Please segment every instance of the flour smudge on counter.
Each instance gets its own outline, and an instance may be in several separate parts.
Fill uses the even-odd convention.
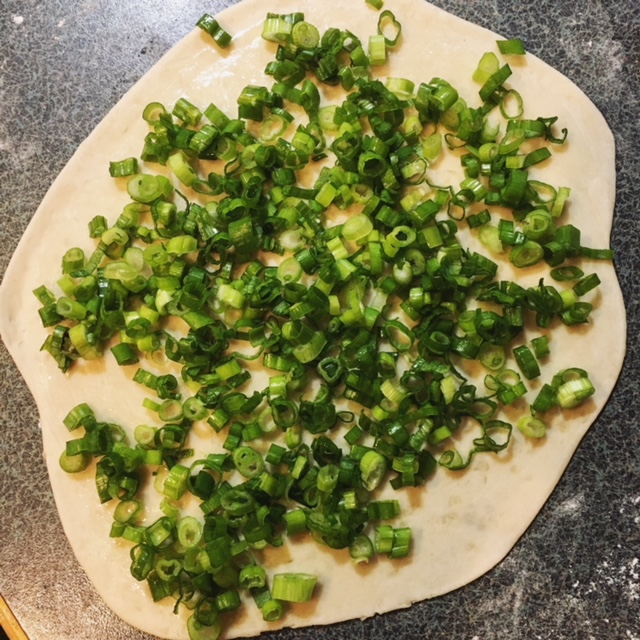
[[[631,545],[625,550],[619,543],[615,550],[605,556],[596,566],[593,577],[584,594],[589,595],[603,588],[616,592],[620,598],[624,598],[631,605],[637,606],[640,599],[640,559],[633,553],[635,549]],[[640,495],[625,497],[619,510],[620,514],[632,520],[635,525],[640,524]]]

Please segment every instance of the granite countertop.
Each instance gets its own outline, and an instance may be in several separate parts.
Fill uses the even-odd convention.
[[[486,575],[462,589],[401,611],[329,627],[274,632],[273,640],[330,638],[483,640],[517,638],[640,639],[640,403],[639,278],[633,273],[640,264],[640,236],[637,219],[640,196],[640,165],[637,161],[637,142],[640,137],[640,6],[636,0],[539,0],[533,4],[505,0],[436,0],[434,4],[509,37],[522,36],[529,50],[573,79],[601,110],[616,136],[618,183],[612,240],[628,314],[628,353],[621,378],[610,401],[581,444],[560,483],[536,520],[504,561]],[[231,2],[222,0],[174,2],[87,0],[1,0],[0,15],[0,275],[4,272],[15,246],[51,183],[80,143],[124,93],[174,43],[189,31],[203,12],[215,13]],[[105,607],[75,560],[59,522],[42,457],[38,417],[34,402],[4,346],[0,344],[0,513],[0,590],[31,640],[113,640],[150,638],[124,624]]]

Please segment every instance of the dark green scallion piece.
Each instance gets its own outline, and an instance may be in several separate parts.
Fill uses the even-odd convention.
[[[228,47],[232,40],[232,36],[221,27],[215,18],[208,14],[204,14],[198,21],[196,24],[199,28],[208,33],[213,39],[215,43],[223,49]]]

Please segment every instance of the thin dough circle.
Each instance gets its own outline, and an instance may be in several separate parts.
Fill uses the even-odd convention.
[[[147,129],[139,114],[150,99],[172,105],[181,95],[202,106],[213,100],[230,114],[243,85],[267,83],[261,73],[274,48],[259,38],[265,10],[284,13],[300,9],[318,28],[345,27],[364,38],[375,31],[378,15],[362,1],[351,4],[347,17],[339,0],[321,2],[276,0],[267,6],[258,0],[245,0],[220,14],[219,21],[235,38],[230,51],[222,53],[195,29],[133,87],[83,143],[48,192],[19,245],[0,289],[3,312],[0,323],[3,339],[32,391],[41,415],[44,449],[57,507],[74,552],[106,603],[127,622],[157,637],[186,639],[185,612],[175,617],[172,602],[152,603],[144,586],[131,578],[128,568],[129,545],[108,538],[112,512],[97,503],[93,482],[86,477],[67,476],[58,466],[58,457],[68,436],[61,420],[73,404],[87,400],[104,418],[133,426],[149,419],[141,404],[144,395],[112,361],[87,364],[68,376],[61,375],[48,355],[38,352],[32,336],[43,336],[31,290],[58,274],[61,249],[86,243],[86,222],[97,213],[113,214],[128,201],[126,193],[107,176],[107,161],[138,154]],[[414,528],[415,543],[412,557],[403,562],[378,562],[368,568],[353,567],[347,555],[294,541],[279,552],[294,570],[320,574],[322,596],[311,604],[293,607],[282,623],[291,626],[328,623],[397,609],[456,589],[488,571],[506,555],[546,501],[586,431],[606,402],[621,368],[625,350],[625,312],[613,265],[597,264],[604,294],[587,330],[563,334],[553,344],[552,372],[569,365],[588,369],[598,392],[585,407],[555,419],[544,443],[534,444],[517,435],[507,456],[482,456],[462,475],[440,470],[424,489],[403,492],[403,524]],[[571,130],[567,149],[556,152],[551,169],[554,183],[572,187],[572,201],[569,218],[581,229],[586,246],[604,246],[612,224],[615,184],[613,137],[599,111],[575,85],[529,53],[516,69],[514,84],[523,95],[528,115],[555,115]],[[496,35],[417,0],[396,0],[388,3],[403,26],[402,44],[379,74],[423,81],[438,76],[451,80],[465,97],[476,96],[477,88],[470,77],[483,51],[495,49]],[[256,609],[249,606],[226,631],[228,637],[253,635],[282,625],[264,623]]]

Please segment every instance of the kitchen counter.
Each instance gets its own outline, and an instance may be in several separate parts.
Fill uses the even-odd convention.
[[[640,164],[637,159],[640,136],[640,6],[636,0],[540,0],[531,4],[502,0],[437,0],[434,4],[509,37],[521,37],[529,50],[572,79],[602,111],[616,137],[618,184],[612,242],[628,315],[628,352],[622,375],[611,399],[583,441],[557,487],[533,524],[504,560],[488,574],[459,590],[401,611],[324,628],[285,630],[271,634],[274,640],[361,639],[498,640],[527,638],[640,639],[640,347],[639,343],[640,257]],[[229,3],[218,0],[182,2],[83,0],[1,0],[0,17],[0,275],[4,272],[20,237],[51,183],[80,143],[124,93],[174,43],[187,33],[204,11],[214,14]],[[42,455],[38,416],[33,400],[4,346],[0,345],[0,591],[30,640],[147,640],[151,637],[130,628],[107,609],[75,560],[58,519]]]

